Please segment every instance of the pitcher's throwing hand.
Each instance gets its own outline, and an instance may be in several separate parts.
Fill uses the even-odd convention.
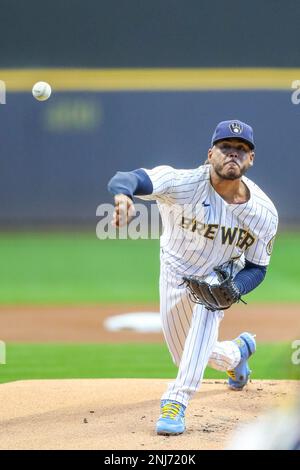
[[[115,207],[113,215],[112,225],[118,227],[126,225],[135,215],[135,210],[133,202],[131,198],[123,194],[119,194],[114,197]]]

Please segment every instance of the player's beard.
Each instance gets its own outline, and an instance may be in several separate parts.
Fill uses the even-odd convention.
[[[214,169],[219,178],[226,180],[234,180],[239,179],[246,173],[247,169],[248,168],[242,168],[237,164],[234,166],[235,170],[231,169],[226,169],[226,165],[216,164],[214,167]]]

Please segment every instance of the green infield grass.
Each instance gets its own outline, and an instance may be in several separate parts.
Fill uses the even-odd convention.
[[[72,345],[60,344],[8,344],[6,354],[6,365],[0,365],[0,383],[27,379],[58,379],[93,378],[163,378],[170,379],[176,376],[176,369],[164,344],[76,344]],[[281,343],[277,344],[259,344],[257,352],[250,360],[250,365],[253,371],[252,379],[300,379],[300,365],[292,365],[292,355],[294,351],[289,343]],[[226,379],[226,374],[207,368],[204,378]]]
[[[100,302],[158,302],[159,256],[159,240],[97,240],[95,233],[7,233],[0,236],[0,304],[94,304]],[[271,262],[265,282],[248,296],[252,302],[300,302],[300,296],[298,267],[300,263],[300,233],[281,233],[277,237]]]

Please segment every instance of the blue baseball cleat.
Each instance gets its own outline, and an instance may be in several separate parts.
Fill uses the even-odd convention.
[[[235,390],[242,390],[247,383],[251,372],[248,365],[247,361],[251,355],[255,353],[256,347],[256,342],[254,337],[255,336],[249,333],[245,332],[232,341],[237,344],[240,350],[241,354],[241,360],[234,370],[226,371],[229,377],[228,384],[230,389]]]
[[[184,416],[186,407],[182,404],[178,402],[169,400],[161,400],[161,414],[157,422],[156,427],[157,434],[162,435],[175,435],[182,434],[185,430],[185,420]]]

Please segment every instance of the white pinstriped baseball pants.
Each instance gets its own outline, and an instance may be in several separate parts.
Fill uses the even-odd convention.
[[[182,283],[182,278],[172,272],[162,262],[160,278],[160,311],[164,336],[174,362],[178,367],[178,373],[174,382],[170,383],[167,390],[161,398],[177,401],[187,406],[189,400],[200,387],[204,372],[207,365],[219,370],[225,371],[234,369],[240,360],[240,351],[236,344],[231,341],[218,342],[218,328],[224,314],[220,311],[213,312],[209,311],[201,305],[192,302],[185,287],[178,284]]]

